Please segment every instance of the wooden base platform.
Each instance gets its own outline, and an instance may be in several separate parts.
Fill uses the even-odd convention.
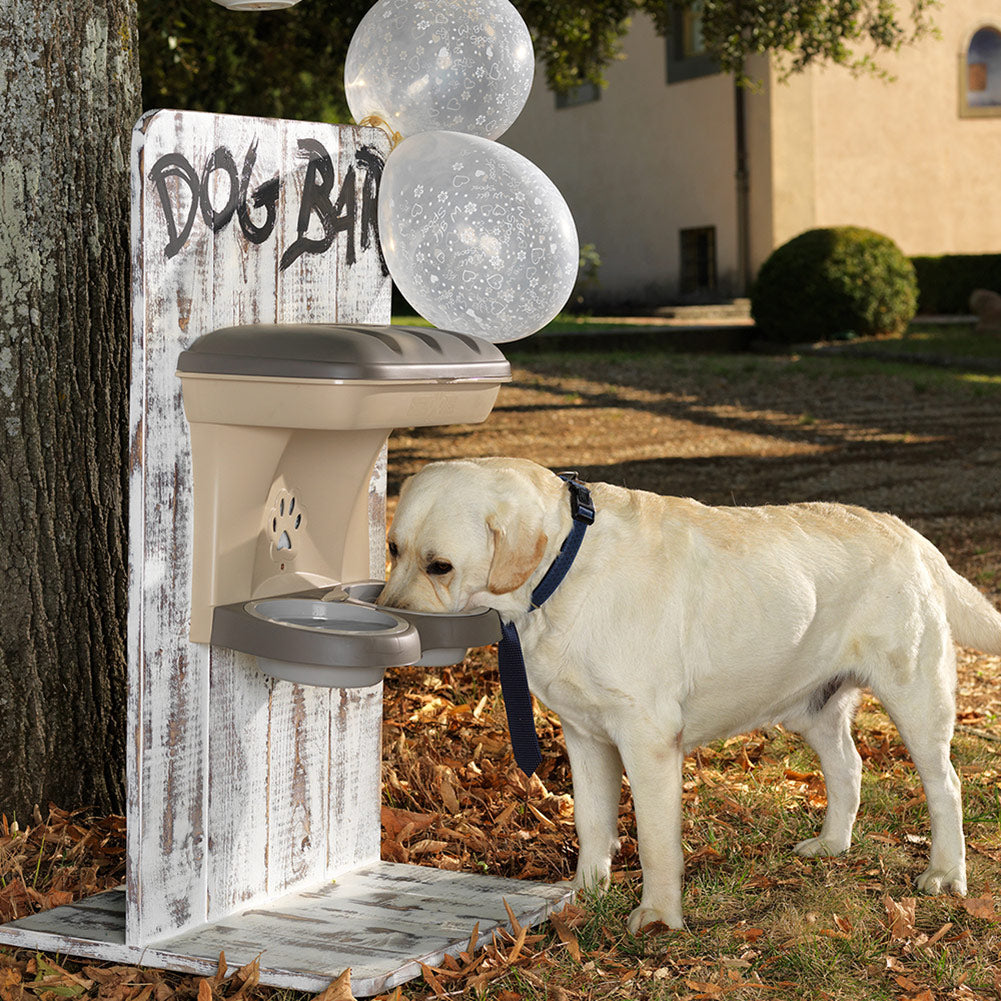
[[[217,971],[220,952],[224,952],[230,973],[259,956],[261,983],[317,993],[350,966],[353,992],[361,997],[381,993],[420,974],[420,963],[438,965],[446,954],[457,954],[467,947],[472,930],[479,922],[479,944],[487,942],[496,928],[509,926],[505,899],[520,924],[535,925],[571,897],[569,883],[551,885],[378,861],[353,870],[324,885],[290,894],[269,903],[141,948],[125,944],[125,889],[120,888],[0,926],[0,943],[87,958],[210,975]]]

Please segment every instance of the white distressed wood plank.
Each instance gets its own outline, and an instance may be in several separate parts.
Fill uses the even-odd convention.
[[[329,766],[325,743],[329,720],[330,692],[277,682],[272,687],[269,711],[269,792],[267,808],[268,893],[272,898],[300,882],[321,877],[327,834],[321,827],[329,801]],[[287,172],[280,191],[275,308],[278,323],[331,322],[337,318],[333,301],[314,303],[315,289],[333,289],[337,258],[328,250],[317,254],[315,242],[326,238],[320,215],[331,197],[336,197],[336,181],[326,163],[331,162],[330,138],[324,128],[286,122],[283,137],[285,162],[296,166]],[[298,483],[288,487],[298,492]]]
[[[5,930],[19,930],[32,929],[40,931],[124,944],[125,938],[125,917],[126,899],[125,888],[121,887],[103,892],[59,908],[39,912],[17,920],[13,925],[3,926]]]
[[[107,895],[100,894],[85,901],[38,913],[18,920],[12,929],[62,935],[66,937],[125,945],[125,891],[106,891],[117,895],[112,899],[105,899],[95,906],[90,902]]]
[[[383,686],[381,682],[368,688],[332,690],[329,731],[330,790],[326,848],[325,873],[330,875],[379,858],[381,835],[381,743]]]
[[[382,684],[370,689],[332,692],[330,715],[330,783],[327,858],[328,875],[379,856],[380,842]],[[377,197],[382,170],[390,149],[388,137],[379,129],[360,128],[340,134],[353,140],[340,143],[337,162],[338,179],[346,211],[348,190],[353,190],[354,240],[338,240],[335,303],[337,319],[343,322],[390,323],[390,278],[378,244]],[[384,445],[376,461],[368,492],[369,576],[385,576],[386,482],[387,449]]]
[[[384,260],[378,249],[377,208],[377,194],[383,166],[390,152],[389,139],[383,130],[371,128],[353,128],[349,134],[354,141],[342,143],[339,155],[338,173],[342,180],[350,176],[354,188],[355,240],[352,245],[343,240],[337,248],[338,266],[338,281],[336,299],[338,318],[343,322],[390,323],[391,299],[383,293],[390,280]]]
[[[325,825],[329,802],[328,741],[330,690],[276,681],[273,686],[269,713],[269,728],[268,883],[268,895],[273,898],[294,886],[322,878],[326,858],[327,831]]]
[[[193,169],[162,157],[187,149],[189,164],[208,154],[194,120],[177,114],[161,113],[145,119],[140,170],[140,227],[132,239],[140,241],[143,260],[135,296],[133,357],[142,365],[143,411],[131,414],[140,439],[141,474],[132,479],[140,493],[144,516],[138,525],[130,524],[130,561],[141,561],[141,569],[131,574],[134,585],[130,603],[141,606],[140,660],[130,664],[130,686],[138,690],[130,702],[136,714],[129,723],[136,744],[135,771],[129,780],[140,787],[130,796],[129,841],[129,939],[138,943],[205,919],[205,788],[208,649],[187,643],[191,506],[189,445],[174,369],[178,352],[212,324],[212,297],[204,282],[212,267],[212,241],[198,238],[178,253],[170,246],[173,226],[179,239],[190,214],[194,234],[199,223]],[[177,213],[168,217],[160,194],[168,196]]]
[[[141,815],[145,803],[144,786],[141,780],[143,763],[142,748],[143,743],[141,666],[145,656],[144,560],[135,558],[133,547],[142,544],[145,534],[145,507],[144,458],[146,419],[146,343],[144,333],[145,294],[145,249],[141,238],[144,211],[145,131],[147,115],[137,125],[132,137],[130,152],[130,209],[132,305],[130,341],[131,354],[130,397],[128,530],[129,534],[127,638],[128,670],[126,760],[126,792],[127,830],[126,877],[131,900],[139,899],[142,858]]]
[[[355,270],[362,270],[366,278],[338,291],[339,315],[356,317],[351,321],[387,325],[391,320],[391,281],[378,241],[377,214],[377,197],[383,166],[390,153],[390,141],[382,129],[357,128],[357,148],[354,153],[357,180],[356,206],[359,222],[359,247]],[[385,576],[386,554],[386,500],[388,452],[385,445],[376,462],[369,490],[370,577],[381,579]]]
[[[384,580],[386,573],[386,547],[387,513],[386,506],[387,484],[388,448],[385,444],[377,459],[370,484],[368,498],[369,530],[369,578]]]
[[[289,170],[284,147],[284,125],[282,121],[249,117],[215,116],[215,147],[222,150],[219,160],[227,165],[213,174],[216,192],[213,204],[224,211],[231,208],[226,196],[234,169],[239,183],[239,194],[233,214],[215,235],[215,268],[213,278],[214,307],[217,325],[273,322],[275,317],[277,270],[277,238],[273,230],[279,224],[277,202],[283,175]]]
[[[300,882],[319,879],[326,869],[330,795],[330,711],[332,696],[328,690],[276,683],[272,689],[269,720],[268,893],[274,897]],[[342,130],[292,122],[284,124],[285,161],[296,164],[281,189],[279,217],[282,221],[277,258],[276,318],[279,323],[333,322],[338,319],[336,298],[340,245],[354,235],[337,229],[340,216],[337,206],[341,180],[337,173]],[[333,822],[353,824],[351,812]],[[291,491],[298,491],[298,484],[288,484]]]
[[[212,921],[267,894],[267,864],[268,738],[270,689],[272,682],[257,669],[253,658],[237,651],[213,647],[211,653],[212,718],[209,722],[209,852],[207,878],[207,920]]]
[[[211,717],[209,721],[209,780],[208,803],[210,842],[207,876],[207,920],[212,921],[267,894],[267,826],[268,792],[268,707],[272,682],[257,670],[252,656],[215,646],[211,650]],[[277,200],[285,164],[283,122],[253,118],[218,118],[214,120],[214,147],[229,170],[219,172],[215,206],[228,209],[227,193],[235,170],[239,177],[240,201],[229,223],[216,233],[213,277],[214,321],[216,327],[275,321],[276,308],[277,237],[268,231],[278,223]],[[264,508],[264,497],[256,500]]]

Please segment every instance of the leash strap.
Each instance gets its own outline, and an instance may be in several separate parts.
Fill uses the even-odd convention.
[[[514,623],[501,622],[502,637],[498,644],[498,658],[502,693],[514,755],[517,764],[527,776],[531,776],[542,761],[534,719],[531,694],[528,687],[526,670],[518,633]]]
[[[542,761],[535,725],[523,654],[517,629],[513,623],[502,622],[502,637],[498,645],[498,659],[503,698],[516,762],[526,775],[531,776]],[[557,474],[567,482],[570,494],[573,525],[555,560],[532,593],[530,611],[540,607],[554,592],[569,570],[579,549],[587,528],[594,520],[595,512],[589,491],[576,477],[576,473],[567,472]]]

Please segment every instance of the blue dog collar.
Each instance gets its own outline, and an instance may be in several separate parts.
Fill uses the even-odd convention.
[[[523,655],[517,630],[513,623],[502,622],[502,637],[498,645],[498,661],[503,697],[516,762],[526,775],[532,775],[542,760],[540,753]],[[588,489],[577,477],[576,472],[565,472],[557,474],[568,484],[573,522],[572,528],[555,559],[540,582],[532,592],[530,612],[538,608],[551,596],[567,574],[577,554],[587,528],[595,520],[595,509]]]

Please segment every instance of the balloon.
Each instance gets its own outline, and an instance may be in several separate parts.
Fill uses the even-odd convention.
[[[423,133],[405,139],[390,155],[383,171],[379,199],[379,229],[383,252],[392,277],[407,300],[424,317],[439,328],[473,334],[497,343],[529,336],[550,321],[567,301],[577,276],[579,251],[577,233],[571,213],[558,189],[540,169],[515,151],[484,138],[443,131]]]
[[[523,18],[508,0],[378,0],[360,22],[350,42],[345,63],[345,91],[350,110],[357,123],[376,115],[404,137],[428,130],[452,130],[493,138],[500,136],[518,116],[528,97],[534,74],[534,56],[531,38]]]

